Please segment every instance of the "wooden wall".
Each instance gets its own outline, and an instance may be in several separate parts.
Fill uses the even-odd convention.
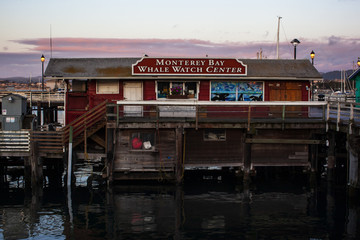
[[[307,166],[309,163],[309,146],[306,144],[291,144],[268,143],[264,144],[252,144],[251,149],[251,161],[254,166]],[[311,132],[308,130],[285,130],[287,131],[279,130],[258,130],[256,135],[252,136],[252,138],[259,139],[311,139]]]
[[[119,130],[118,128],[115,153],[114,168],[114,172],[131,171],[159,171],[174,170],[176,157],[175,148],[175,130],[172,129],[168,130],[161,130],[157,131],[154,129],[143,129],[139,130],[135,129],[131,130]],[[133,132],[153,132],[155,135],[155,150],[132,150],[131,143],[131,136]]]
[[[202,129],[197,130],[193,129],[186,129],[185,166],[209,166],[213,165],[219,166],[238,165],[242,165],[243,161],[243,142],[244,130],[238,129],[226,129],[226,141],[204,141],[204,130]]]

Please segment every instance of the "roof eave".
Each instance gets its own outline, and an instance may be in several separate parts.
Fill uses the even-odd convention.
[[[123,80],[121,79],[132,80],[130,79],[139,80],[164,79],[180,79],[184,80],[184,79],[188,80],[191,77],[191,79],[197,80],[201,79],[212,80],[223,80],[227,79],[240,80],[278,80],[285,81],[283,80],[300,81],[316,81],[323,80],[323,78],[321,77],[300,77],[302,78],[296,77],[255,77],[257,76],[249,77],[243,76],[239,77],[219,76],[213,77],[209,76],[139,76],[117,77],[118,76],[110,77],[94,77],[90,76],[86,77],[69,77],[55,76],[49,77],[47,76],[43,79],[50,80],[56,79],[71,80],[78,80],[101,79],[106,79],[110,80],[115,79]]]

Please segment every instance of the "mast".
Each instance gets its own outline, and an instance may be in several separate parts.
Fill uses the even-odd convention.
[[[51,53],[50,58],[52,58],[52,32],[51,23],[50,25],[50,55]]]
[[[283,17],[278,16],[278,21],[277,36],[277,52],[276,50],[277,55],[277,59],[279,59],[279,35],[280,23],[280,19]]]

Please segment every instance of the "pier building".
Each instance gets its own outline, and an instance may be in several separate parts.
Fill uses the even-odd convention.
[[[321,75],[308,60],[235,59],[231,58],[192,58],[145,57],[141,58],[51,58],[44,74],[45,79],[65,82],[65,94],[63,99],[65,126],[54,131],[29,131],[29,145],[24,156],[35,161],[32,168],[40,170],[45,159],[65,159],[72,155],[79,159],[101,158],[104,162],[103,177],[110,182],[125,180],[165,180],[181,182],[185,171],[204,169],[224,169],[244,178],[246,182],[257,169],[271,167],[300,168],[315,173],[321,172],[326,164],[330,176],[333,172],[337,162],[337,150],[349,148],[351,153],[350,162],[346,161],[347,180],[355,187],[359,187],[358,143],[360,115],[358,105],[354,103],[324,101],[312,102],[312,81],[322,81]],[[339,139],[347,139],[345,143]]]

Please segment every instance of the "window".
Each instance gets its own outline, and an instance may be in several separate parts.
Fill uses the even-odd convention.
[[[226,141],[226,133],[225,129],[205,129],[204,132],[204,141]]]
[[[198,82],[194,82],[170,81],[163,82],[159,81],[160,82],[157,82],[157,99],[166,98],[170,95],[175,95],[175,94],[188,96],[186,97],[189,98],[197,98],[198,86]]]
[[[158,82],[157,85],[157,90],[158,98],[166,98],[168,96],[170,87],[170,82]]]
[[[154,132],[135,132],[131,134],[131,149],[134,150],[148,150],[150,151],[155,149],[155,136]]]
[[[6,117],[6,123],[15,123],[15,117]]]
[[[97,80],[96,85],[96,93],[99,94],[119,94],[119,81],[117,80]]]
[[[72,80],[72,86],[71,91],[74,92],[86,92],[87,88],[86,90],[86,81],[74,80]]]
[[[216,81],[212,81],[211,84],[211,101],[263,101],[263,82],[238,82]]]

